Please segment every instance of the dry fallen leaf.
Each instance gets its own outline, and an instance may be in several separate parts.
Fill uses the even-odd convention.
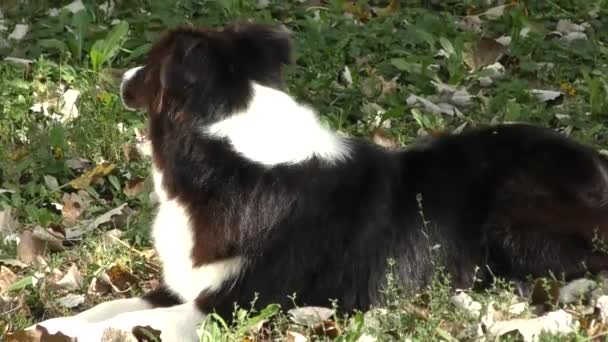
[[[474,317],[479,317],[482,309],[482,305],[478,302],[473,300],[468,294],[463,291],[458,293],[450,298],[450,302],[459,309]]]
[[[331,340],[335,339],[342,334],[342,333],[338,325],[334,321],[330,320],[326,320],[316,326],[312,329],[314,334],[318,336],[322,336],[330,339]]]
[[[309,340],[304,335],[298,332],[292,331],[287,331],[287,342],[306,342]]]
[[[26,268],[28,265],[19,260],[15,259],[0,259],[0,265],[2,264],[4,265],[21,268]]]
[[[308,327],[313,327],[323,323],[325,321],[330,319],[335,313],[333,309],[326,308],[322,307],[302,307],[289,310],[288,313],[293,321],[297,324],[302,325]]]
[[[101,225],[110,222],[117,216],[123,215],[128,212],[128,207],[126,203],[116,208],[113,209],[94,219],[74,228],[70,228],[66,229],[66,238],[68,240],[77,238],[88,232],[89,232],[97,228]]]
[[[442,109],[436,104],[431,101],[426,99],[422,97],[411,94],[406,100],[407,105],[410,106],[417,107],[421,107],[427,112],[435,114],[439,114],[442,113]]]
[[[505,46],[497,42],[496,40],[488,38],[481,38],[480,40],[470,51],[466,52],[463,59],[465,63],[473,72],[495,63],[502,57],[505,51]]]
[[[394,137],[393,137],[384,129],[380,127],[376,127],[372,132],[372,141],[378,145],[388,148],[394,148],[398,147],[398,144]]]
[[[400,1],[398,0],[390,0],[386,7],[378,8],[380,7],[373,7],[372,10],[376,16],[380,17],[384,17],[392,15],[398,11],[399,11],[400,7]]]
[[[602,324],[606,324],[608,321],[608,296],[604,295],[599,297],[596,302],[596,308],[597,308],[599,312],[599,316],[602,323]]]
[[[66,165],[71,169],[80,172],[90,169],[92,167],[92,163],[90,160],[82,158],[77,158],[75,159],[70,159],[66,160]]]
[[[83,189],[89,186],[97,180],[107,175],[115,169],[116,164],[107,163],[103,163],[97,165],[92,169],[86,172],[77,178],[69,182],[72,187],[76,189]]]
[[[10,286],[18,280],[18,278],[9,268],[2,266],[0,266],[0,294],[4,293]]]
[[[506,321],[495,322],[489,329],[490,334],[497,337],[504,335],[513,331],[518,331],[526,342],[533,342],[538,341],[540,334],[543,332],[554,334],[568,334],[578,330],[579,324],[577,320],[570,314],[563,310],[558,310],[537,318],[527,319],[517,319]]]
[[[68,10],[69,11],[74,14],[78,12],[86,9],[84,5],[81,0],[76,0],[71,3],[63,7],[63,8]]]
[[[138,286],[140,280],[134,276],[127,268],[119,264],[115,264],[109,268],[106,272],[100,274],[99,279],[104,282],[111,286],[113,291],[119,293],[125,292],[134,286]]]
[[[45,255],[47,247],[46,241],[37,238],[31,231],[27,230],[21,234],[19,243],[17,247],[16,255],[19,260],[27,264],[40,264],[45,265],[46,263],[43,256]]]
[[[76,193],[64,193],[62,199],[63,204],[62,209],[62,214],[64,222],[67,226],[72,226],[76,224],[79,220],[85,209],[85,201]]]
[[[126,182],[124,187],[123,192],[127,197],[131,198],[136,196],[142,192],[145,188],[145,178],[139,177],[135,177],[131,179],[130,179]]]
[[[90,283],[88,288],[87,289],[87,294],[90,296],[99,296],[108,293],[112,290],[111,286],[108,283],[97,278],[93,278]]]
[[[53,285],[57,287],[65,290],[72,291],[79,290],[82,286],[82,282],[83,282],[81,274],[76,265],[77,264],[72,264],[63,277]]]
[[[343,9],[345,12],[347,14],[362,22],[368,21],[371,15],[371,13],[368,8],[365,8],[360,2],[346,1],[343,4]]]
[[[46,175],[42,178],[44,178],[45,185],[52,191],[55,191],[59,189],[59,184],[56,178],[50,175]]]
[[[29,27],[28,25],[22,24],[17,24],[14,29],[8,37],[10,39],[16,40],[19,41],[23,39],[26,35],[28,33]]]
[[[102,337],[100,342],[140,342],[131,332],[110,328],[108,328],[103,331]]]
[[[105,247],[107,248],[111,246],[113,246],[122,242],[120,239],[123,233],[121,230],[117,229],[113,229],[103,233],[103,235],[102,239]]]
[[[46,247],[47,247],[49,251],[54,252],[62,251],[65,249],[62,244],[64,239],[64,237],[61,233],[53,231],[52,229],[45,229],[36,225],[32,233],[34,237],[46,243]]]
[[[18,222],[14,218],[12,215],[12,211],[9,207],[5,209],[0,211],[0,239],[7,235],[16,231],[20,226]]]
[[[475,15],[467,15],[469,16],[465,16],[462,20],[459,20],[456,24],[461,30],[471,32],[481,32],[482,21],[481,20],[479,16]]]
[[[69,294],[58,299],[57,298],[56,303],[66,308],[73,308],[78,306],[83,303],[84,303],[85,299],[86,298],[82,295],[78,294]]]
[[[76,105],[76,102],[80,95],[80,91],[73,89],[68,89],[62,96],[62,106],[59,112],[63,115],[60,121],[63,123],[66,123],[78,117],[79,113],[78,109]]]
[[[552,104],[551,103],[557,102],[564,98],[562,93],[558,91],[549,90],[535,89],[528,91],[537,98],[540,102]]]
[[[358,338],[356,342],[375,342],[378,340],[377,338],[370,335],[364,333]]]
[[[505,5],[501,5],[493,7],[477,15],[482,16],[484,16],[491,20],[497,19],[503,16],[506,9],[513,5],[507,4]]]

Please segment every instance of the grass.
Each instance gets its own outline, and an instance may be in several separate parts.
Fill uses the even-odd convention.
[[[63,271],[74,262],[82,273],[84,286],[76,292],[88,295],[86,302],[73,311],[78,311],[112,297],[139,294],[158,277],[158,265],[151,255],[148,229],[154,205],[149,196],[148,162],[135,154],[135,131],[144,126],[142,113],[125,111],[118,96],[117,77],[125,69],[140,63],[151,43],[164,29],[182,24],[218,25],[245,19],[282,24],[292,30],[296,48],[296,64],[287,71],[288,92],[319,110],[324,124],[347,135],[377,138],[380,131],[389,143],[408,145],[424,134],[438,134],[491,123],[521,121],[558,129],[585,143],[606,150],[608,144],[608,0],[511,1],[506,11],[493,19],[483,14],[477,30],[462,29],[466,14],[479,14],[493,7],[480,0],[402,1],[400,10],[375,10],[365,1],[269,1],[145,0],[119,1],[108,14],[100,6],[108,1],[84,1],[85,9],[74,14],[60,7],[69,3],[59,0],[56,7],[43,0],[6,0],[0,5],[8,31],[0,32],[0,56],[30,59],[27,65],[5,61],[0,64],[0,190],[0,203],[25,229],[66,227],[66,215],[55,204],[66,205],[65,194],[80,190],[79,197],[87,199],[76,225],[127,202],[132,212],[97,228],[85,239],[60,252],[43,254],[49,266],[10,267],[21,280],[52,269]],[[332,321],[341,332],[338,341],[356,341],[363,332],[384,340],[473,340],[478,319],[469,317],[450,304],[449,280],[438,270],[434,283],[414,297],[405,295],[388,280],[389,306],[350,317],[335,317]],[[0,302],[0,334],[20,329],[42,318],[73,313],[55,302],[63,293],[54,290],[47,275],[35,284],[25,281]],[[237,310],[237,327],[225,327],[220,320],[207,322],[205,340],[242,340],[261,319],[273,316],[272,325],[261,329],[274,338],[287,339],[288,331],[298,331],[319,340],[331,339],[327,333],[311,333],[311,329],[291,324],[285,314],[273,307],[259,313]],[[452,115],[441,114],[407,101],[411,94],[439,103],[447,100],[432,83],[448,84],[475,96],[457,107],[462,114]],[[118,264],[122,273],[135,277],[144,286],[132,284],[125,293],[86,291],[92,279]],[[473,294],[477,301],[504,307],[514,298],[512,284],[498,284],[488,292]],[[552,33],[560,19],[587,24],[584,39],[567,42]],[[82,158],[107,168],[77,190],[71,182],[84,172],[69,166]],[[61,99],[67,89],[79,90],[78,116],[70,121],[58,113],[63,105]],[[0,230],[0,259],[15,259],[17,251],[16,245]],[[480,85],[492,72],[482,67],[498,60],[506,68],[503,76],[484,86]],[[541,102],[531,93],[530,89],[555,90],[564,93],[558,101]],[[16,24],[28,24],[28,33],[21,41],[7,38]],[[107,243],[107,230],[116,226],[124,232],[119,243]],[[505,49],[486,40],[511,35],[511,44]],[[547,341],[586,339],[588,333],[583,330],[576,336],[542,338]],[[50,107],[48,115],[31,109],[36,103]],[[388,1],[374,1],[372,6],[386,6]],[[56,16],[49,16],[50,8],[60,8]],[[436,56],[441,48],[449,57]]]

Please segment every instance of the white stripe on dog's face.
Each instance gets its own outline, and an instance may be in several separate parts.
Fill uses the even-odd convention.
[[[135,110],[135,108],[133,108],[127,105],[124,99],[123,95],[126,84],[135,76],[137,72],[143,68],[143,66],[137,66],[139,67],[135,67],[128,70],[123,74],[121,83],[120,88],[120,96],[123,104],[126,109],[131,110]]]

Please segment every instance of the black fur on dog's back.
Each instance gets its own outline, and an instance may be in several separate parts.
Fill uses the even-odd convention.
[[[608,266],[605,256],[592,252],[592,239],[596,229],[600,236],[608,234],[608,175],[606,161],[596,152],[550,130],[523,125],[505,125],[474,130],[458,135],[438,138],[422,146],[400,151],[388,151],[359,140],[347,139],[349,157],[332,164],[316,156],[298,163],[263,165],[236,153],[228,140],[202,134],[202,128],[246,109],[253,93],[251,82],[278,88],[281,66],[289,61],[289,38],[265,26],[245,25],[219,30],[178,29],[165,36],[152,50],[146,66],[126,85],[123,96],[127,105],[148,111],[154,164],[164,175],[162,185],[169,196],[187,208],[193,232],[192,264],[200,266],[240,255],[245,264],[237,276],[219,289],[200,293],[196,301],[203,312],[216,311],[230,319],[234,301],[246,307],[258,292],[257,306],[270,303],[293,304],[288,296],[296,294],[296,303],[308,305],[328,305],[335,298],[342,309],[351,310],[382,304],[382,288],[386,285],[387,259],[395,260],[393,271],[399,286],[412,290],[428,284],[436,266],[444,266],[458,287],[471,287],[476,265],[482,269],[476,276],[489,281],[491,274],[509,279],[546,275],[550,272],[570,278]]]

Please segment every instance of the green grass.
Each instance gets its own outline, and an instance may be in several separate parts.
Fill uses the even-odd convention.
[[[33,60],[28,66],[0,61],[0,190],[0,205],[9,209],[25,228],[61,226],[64,219],[53,203],[62,203],[63,194],[75,190],[68,184],[82,173],[69,167],[67,161],[80,158],[116,166],[109,175],[105,175],[83,189],[92,200],[79,220],[93,218],[125,202],[134,210],[125,221],[111,223],[124,231],[123,244],[103,247],[103,226],[89,234],[86,240],[59,253],[45,255],[50,269],[76,262],[84,277],[83,295],[97,272],[117,262],[142,281],[158,277],[154,261],[140,253],[150,248],[148,230],[154,206],[146,191],[128,197],[123,191],[126,184],[148,176],[148,162],[134,156],[134,131],[144,126],[142,113],[125,111],[118,95],[118,77],[124,69],[140,64],[148,47],[163,30],[180,24],[219,25],[245,19],[282,24],[292,30],[296,49],[296,63],[286,74],[288,91],[301,101],[311,104],[321,115],[324,123],[346,135],[370,137],[381,119],[383,133],[398,144],[411,144],[422,134],[437,134],[461,128],[510,121],[522,121],[562,130],[581,141],[604,150],[608,145],[608,0],[517,1],[497,19],[483,18],[479,31],[462,31],[457,23],[467,14],[478,14],[489,8],[484,0],[402,1],[400,11],[374,16],[365,0],[347,10],[343,1],[273,1],[259,9],[257,1],[153,0],[120,1],[110,15],[98,8],[103,1],[84,1],[86,9],[75,14],[61,9],[56,17],[49,16],[50,0],[4,1],[0,5],[8,31],[0,32],[0,55]],[[385,309],[334,320],[342,333],[338,341],[356,341],[363,331],[384,340],[470,340],[474,337],[476,320],[458,311],[449,302],[449,282],[439,270],[432,286],[415,296],[407,296],[388,282],[391,301]],[[11,292],[11,298],[23,298],[21,305],[0,305],[0,334],[21,328],[42,318],[73,313],[53,303],[56,293],[43,281]],[[272,307],[258,314],[239,310],[237,327],[224,327],[221,321],[207,322],[207,340],[241,340],[261,317],[274,316],[269,334],[283,340],[291,328],[309,334],[305,328],[293,326],[285,315]],[[504,76],[486,87],[480,86],[479,78],[487,76],[488,70],[471,71],[467,65],[480,38],[498,38],[503,34],[513,38],[500,61],[506,68]],[[459,107],[463,115],[436,114],[408,104],[406,100],[411,94],[439,102],[438,92],[432,82],[446,83],[475,95],[468,107]],[[79,90],[78,117],[67,123],[30,110],[34,104],[46,101],[54,108],[61,108],[60,96],[66,88]],[[588,24],[587,39],[567,43],[551,34],[560,18]],[[473,295],[481,302],[508,303],[513,292],[510,284],[498,285],[490,291]],[[561,90],[566,94],[559,103],[542,103],[529,93],[530,89]],[[16,23],[29,24],[29,31],[22,41],[7,39]],[[15,243],[0,243],[0,259],[15,258]],[[20,278],[30,276],[45,268],[32,266],[23,269],[12,268]],[[88,296],[84,308],[118,295]],[[355,8],[366,18],[364,23],[354,21],[347,13]],[[57,190],[44,180],[52,175],[61,187]],[[448,59],[435,56],[441,47],[451,55]],[[135,287],[127,294],[136,296],[146,289]],[[489,48],[481,48],[478,58],[490,53]],[[585,333],[577,337],[569,336],[562,340],[584,339]],[[519,35],[523,28],[531,30],[525,38]],[[351,83],[344,76],[345,67],[350,71]],[[56,1],[58,9],[69,2]],[[313,339],[330,339],[317,333]],[[551,342],[560,338],[544,337]],[[147,179],[145,189],[151,189]]]

